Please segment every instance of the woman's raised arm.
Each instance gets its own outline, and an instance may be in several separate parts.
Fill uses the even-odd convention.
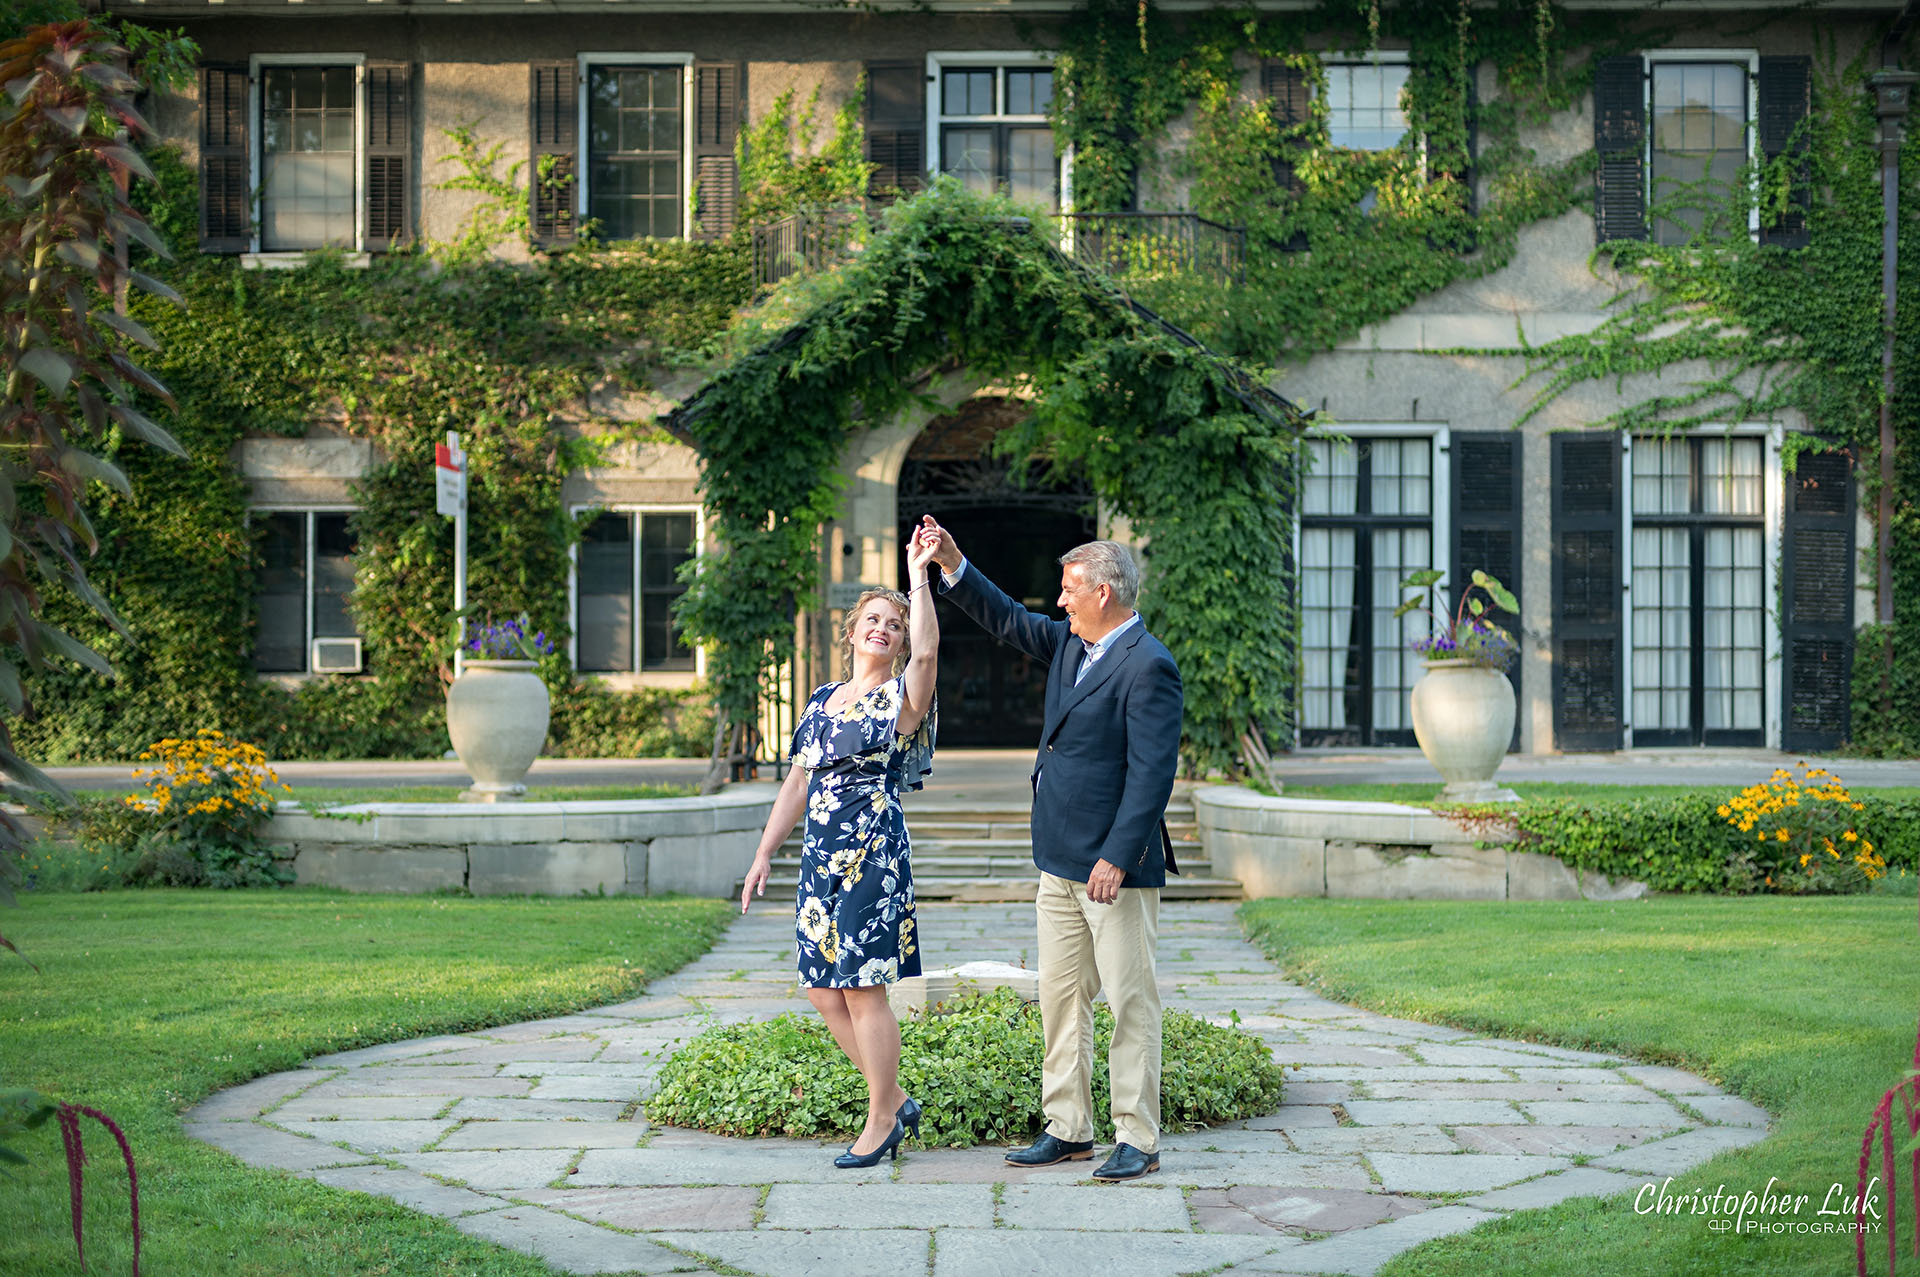
[[[896,729],[903,735],[914,733],[933,704],[937,675],[939,632],[929,575],[939,544],[937,537],[929,537],[917,526],[907,546],[909,577],[909,611],[908,624],[910,656],[905,675],[905,700]]]

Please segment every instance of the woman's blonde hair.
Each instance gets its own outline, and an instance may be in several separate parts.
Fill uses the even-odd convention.
[[[870,601],[881,600],[895,606],[900,613],[903,627],[903,643],[893,659],[891,673],[896,676],[903,671],[910,656],[910,636],[904,632],[910,624],[911,604],[908,596],[896,590],[883,587],[873,587],[862,592],[854,606],[846,611],[842,629],[842,653],[846,676],[850,678],[853,671],[853,631]]]

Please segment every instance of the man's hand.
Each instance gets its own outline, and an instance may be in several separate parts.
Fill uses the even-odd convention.
[[[932,557],[945,574],[949,575],[958,570],[963,560],[963,556],[951,534],[930,515],[923,515],[922,523],[916,534],[921,537],[937,537],[937,545]]]
[[[1120,868],[1104,860],[1096,861],[1087,884],[1089,899],[1096,903],[1105,904],[1114,903],[1125,876]]]

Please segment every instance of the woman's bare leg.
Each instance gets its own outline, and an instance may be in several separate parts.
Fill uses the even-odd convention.
[[[891,1134],[898,1110],[907,1098],[898,1083],[900,1040],[898,1023],[890,1008],[885,986],[842,989],[859,1053],[855,1060],[867,1082],[869,1093],[869,1111],[866,1126],[850,1151],[863,1154],[878,1148]]]
[[[822,1017],[837,1044],[856,1067],[864,1073],[859,1045],[845,995],[849,991],[836,988],[809,988],[807,992],[809,1000]]]

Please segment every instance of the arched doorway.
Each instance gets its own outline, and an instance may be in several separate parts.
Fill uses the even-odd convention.
[[[1093,494],[1084,477],[1061,485],[1015,484],[1015,463],[990,455],[993,438],[1028,410],[1019,400],[982,396],[931,422],[910,447],[898,480],[898,526],[904,531],[929,513],[951,530],[970,562],[1020,603],[1052,614],[1059,587],[1059,555],[1096,535]],[[1046,668],[987,635],[954,606],[942,600],[937,605],[941,628],[939,688],[941,744],[973,747],[1032,746],[1043,724]],[[904,550],[899,578],[905,580]]]

